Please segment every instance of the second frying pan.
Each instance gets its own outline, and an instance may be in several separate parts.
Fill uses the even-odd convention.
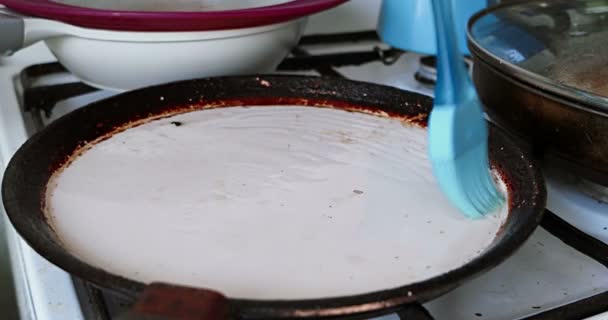
[[[584,0],[563,0],[549,1],[529,0],[502,4],[480,12],[470,20],[468,28],[469,45],[474,60],[473,79],[480,97],[493,121],[526,139],[550,158],[593,183],[608,186],[608,88],[605,81],[608,52],[604,44],[608,31],[605,5],[602,1]]]

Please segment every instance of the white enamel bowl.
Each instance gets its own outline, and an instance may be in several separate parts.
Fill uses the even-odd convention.
[[[286,22],[256,27],[226,30],[183,32],[152,32],[112,31],[79,27],[51,20],[10,16],[6,16],[2,19],[23,20],[24,36],[19,46],[24,47],[40,40],[44,41],[62,65],[84,82],[99,88],[123,91],[171,81],[215,76],[272,72],[298,42],[302,34],[307,18],[302,18]],[[11,47],[3,49],[11,52]]]

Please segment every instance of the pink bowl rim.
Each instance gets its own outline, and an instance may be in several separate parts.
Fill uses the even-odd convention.
[[[288,21],[323,11],[339,5],[350,0],[294,0],[273,5],[221,11],[140,11],[100,9],[83,7],[46,0],[0,0],[0,4],[14,11],[36,17],[51,19],[85,27],[98,28],[104,28],[116,30],[184,31],[189,30],[194,31],[215,30],[252,27]]]

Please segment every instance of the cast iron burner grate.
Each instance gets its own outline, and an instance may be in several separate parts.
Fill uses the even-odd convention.
[[[282,72],[314,71],[323,77],[344,77],[335,69],[339,67],[358,65],[379,61],[386,65],[390,65],[397,61],[404,52],[394,48],[384,49],[372,45],[371,49],[366,51],[347,52],[313,55],[304,47],[309,46],[374,41],[379,42],[375,31],[304,36],[301,40],[299,46],[292,51],[292,56],[285,59],[278,68]],[[80,82],[74,82],[41,86],[31,86],[35,78],[68,72],[60,63],[44,63],[30,66],[21,71],[20,78],[23,89],[23,109],[30,136],[45,127],[43,117],[49,117],[57,103],[64,100],[100,90]],[[569,246],[608,268],[608,245],[579,230],[548,210],[546,210],[540,226]],[[97,320],[111,320],[130,307],[126,302],[83,280],[73,277],[74,286],[77,292],[85,318]],[[589,317],[608,311],[608,291],[588,298],[580,300],[524,318],[521,320],[578,319]],[[435,66],[435,56],[421,57],[420,68],[415,76],[419,81],[430,85],[434,84]],[[432,315],[421,305],[414,305],[396,312],[402,320],[426,320],[433,319]],[[471,66],[470,60],[466,59],[467,68]]]

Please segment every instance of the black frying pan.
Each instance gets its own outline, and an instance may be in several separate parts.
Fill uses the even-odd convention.
[[[556,52],[564,48],[554,48],[559,39],[568,39],[571,26],[568,10],[583,10],[587,5],[589,10],[603,8],[604,3],[588,0],[557,0],[551,1],[526,0],[503,4],[483,10],[471,18],[468,27],[469,47],[474,61],[473,78],[478,94],[492,120],[509,131],[531,142],[539,153],[590,181],[603,185],[608,187],[608,104],[587,98],[600,95],[582,91],[574,95],[554,86],[539,82],[535,73],[523,72],[521,68],[492,53],[490,49],[477,42],[471,32],[481,19],[499,17],[497,20],[508,21],[536,39],[549,50]],[[545,24],[553,26],[537,25],[512,19],[516,16],[513,12],[518,12],[521,19],[536,15],[543,17]],[[608,24],[603,16],[596,15],[595,22],[579,22],[584,27],[588,27],[594,23],[596,28],[608,29]],[[509,45],[525,52],[527,44],[521,37],[511,36]],[[574,84],[588,80],[580,75],[575,75]],[[597,79],[601,83],[605,83],[606,79]],[[588,19],[594,15],[589,14],[584,17]],[[581,55],[580,59],[590,59]]]
[[[180,82],[143,89],[122,94],[79,109],[59,119],[29,139],[17,152],[9,164],[2,185],[3,201],[11,222],[24,239],[42,256],[65,270],[127,299],[132,302],[146,288],[145,284],[104,272],[79,260],[64,249],[45,219],[42,202],[47,182],[53,172],[62,165],[73,152],[87,142],[109,133],[129,122],[155,115],[173,112],[191,104],[231,106],[252,105],[321,105],[339,108],[383,111],[391,115],[404,117],[425,126],[432,103],[432,98],[389,87],[345,80],[313,77],[279,76],[218,78]],[[541,174],[528,153],[493,126],[491,132],[490,155],[493,165],[502,172],[510,192],[510,215],[490,248],[464,266],[428,280],[395,288],[353,296],[295,301],[228,300],[232,315],[239,318],[256,319],[283,318],[350,317],[356,318],[375,316],[392,312],[404,306],[430,300],[453,289],[467,280],[497,265],[516,250],[538,225],[545,205],[546,193]]]

